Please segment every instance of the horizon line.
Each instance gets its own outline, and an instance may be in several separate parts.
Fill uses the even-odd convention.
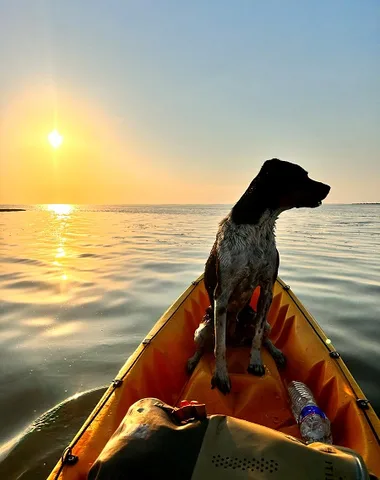
[[[0,205],[7,206],[20,206],[59,205],[85,205],[108,206],[138,206],[155,205],[159,206],[178,205],[215,205],[226,206],[233,205],[237,202],[231,203],[167,203],[93,203],[71,202],[62,202],[64,203],[56,202],[52,202],[50,203],[0,203]],[[376,202],[328,202],[321,204],[324,205],[373,205],[380,204],[380,201]]]

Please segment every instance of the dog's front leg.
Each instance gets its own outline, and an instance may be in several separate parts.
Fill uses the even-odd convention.
[[[257,307],[257,315],[252,344],[250,356],[250,362],[248,368],[249,373],[259,376],[263,376],[265,373],[265,368],[262,362],[261,355],[261,349],[266,322],[266,318],[273,298],[272,289],[272,285],[261,285],[261,289]]]
[[[229,296],[226,292],[216,297],[215,301],[214,310],[215,347],[214,351],[216,364],[215,367],[215,371],[211,381],[212,388],[217,387],[223,394],[227,394],[230,390],[231,386],[227,368],[226,357],[226,331],[227,309]]]
[[[199,326],[195,332],[194,337],[194,341],[196,345],[196,351],[192,357],[188,359],[187,366],[187,371],[189,375],[193,372],[202,356],[205,351],[213,351],[214,347],[214,333],[213,322],[214,318],[213,309],[210,307],[208,307],[202,321]]]

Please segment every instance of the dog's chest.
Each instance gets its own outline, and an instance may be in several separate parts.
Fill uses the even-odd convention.
[[[266,280],[272,277],[276,267],[277,261],[277,252],[275,242],[275,237],[273,231],[273,225],[237,225],[228,219],[221,227],[218,237],[218,249],[219,265],[222,273],[226,273],[234,283],[238,279],[239,289],[242,293],[246,290],[250,290],[256,286],[262,280]]]
[[[273,231],[273,226],[265,224],[261,226],[251,225],[237,225],[230,221],[223,224],[218,236],[218,251],[220,263],[227,265],[234,263],[234,265],[250,266],[254,269],[258,269],[268,263],[272,262],[276,255],[276,250],[275,237]]]

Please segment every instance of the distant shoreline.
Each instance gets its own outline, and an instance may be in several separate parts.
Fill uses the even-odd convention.
[[[355,202],[357,203],[352,203],[352,205],[380,205],[380,202]]]
[[[0,208],[0,212],[13,212],[26,211],[25,209],[17,208]]]

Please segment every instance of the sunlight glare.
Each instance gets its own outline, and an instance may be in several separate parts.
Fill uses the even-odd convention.
[[[47,208],[50,211],[58,215],[69,215],[73,209],[74,208],[73,205],[67,204],[49,204]]]
[[[61,258],[65,256],[65,252],[63,248],[62,247],[58,247],[57,250],[57,255],[56,253],[55,258]]]
[[[48,140],[52,147],[55,149],[59,148],[61,145],[63,140],[63,136],[59,134],[60,133],[56,130],[54,130],[48,134]]]

